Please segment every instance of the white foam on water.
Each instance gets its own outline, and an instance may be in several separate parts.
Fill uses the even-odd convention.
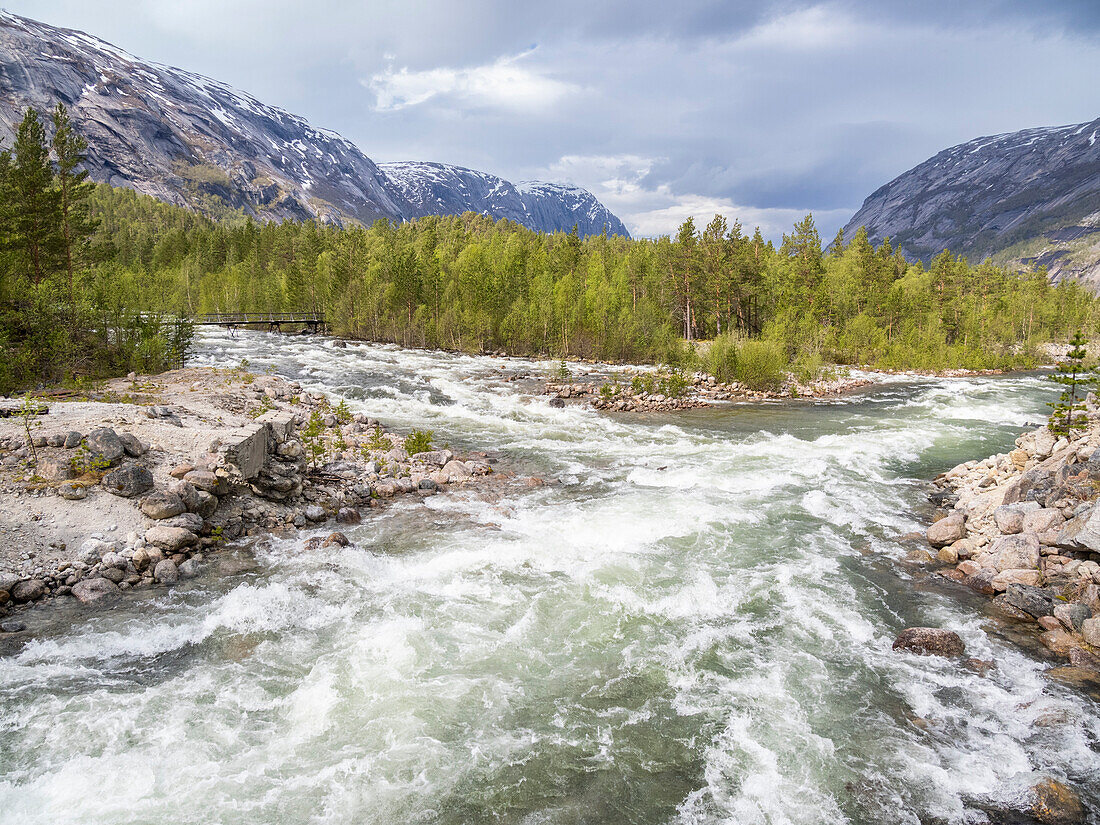
[[[308,553],[300,540],[276,541],[256,555],[261,569],[246,581],[214,580],[65,628],[0,661],[0,822],[178,822],[296,822],[640,821],[694,823],[967,822],[974,796],[1018,794],[1037,770],[1068,776],[1095,798],[1100,720],[1085,700],[1044,680],[1041,664],[986,631],[979,617],[944,593],[914,591],[889,560],[903,552],[895,538],[919,527],[925,456],[950,466],[984,443],[1010,445],[1014,429],[1042,414],[1043,384],[1034,378],[959,379],[893,377],[878,395],[804,407],[739,407],[674,417],[606,416],[577,406],[558,409],[500,378],[501,360],[355,344],[338,351],[299,337],[201,333],[199,358],[220,366],[272,364],[313,390],[351,394],[349,405],[390,423],[435,430],[436,442],[499,451],[506,467],[558,482],[488,500],[475,489],[393,505],[347,531],[357,547]],[[969,655],[998,662],[985,678],[946,660],[892,652],[893,633],[915,623],[952,627],[964,637]],[[552,373],[556,363],[508,360],[507,370]]]

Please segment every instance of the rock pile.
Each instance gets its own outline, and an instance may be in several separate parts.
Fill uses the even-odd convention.
[[[620,412],[642,412],[678,410],[710,406],[717,401],[759,401],[800,398],[820,398],[834,396],[872,383],[862,378],[824,379],[807,383],[798,382],[793,375],[788,375],[783,386],[775,390],[754,390],[737,381],[723,383],[704,373],[685,376],[685,385],[681,393],[671,395],[619,380],[619,375],[609,379],[600,378],[589,382],[563,382],[547,381],[542,394],[549,395],[551,406],[564,407],[567,401],[576,401],[589,404],[596,409]]]
[[[1087,402],[1088,428],[1072,438],[1057,437],[1045,426],[1019,437],[1012,452],[959,465],[935,480],[938,491],[932,498],[951,510],[927,529],[927,540],[938,561],[951,567],[943,574],[989,596],[1010,616],[1039,625],[1041,642],[1055,654],[1081,662],[1085,666],[1095,660],[1089,654],[1100,649],[1100,509],[1096,501],[1100,486],[1100,411],[1092,395]]]

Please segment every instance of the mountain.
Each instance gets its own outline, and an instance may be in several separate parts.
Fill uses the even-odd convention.
[[[943,151],[872,193],[843,230],[849,240],[862,225],[876,244],[886,237],[912,257],[928,261],[946,248],[977,262],[990,256],[997,262],[1019,267],[1045,265],[1054,279],[1078,279],[1100,292],[1100,120],[1063,127],[1038,128],[977,139]]]
[[[470,210],[498,218],[507,217],[535,229],[569,231],[575,223],[583,234],[597,234],[608,224],[611,232],[627,233],[621,222],[585,190],[544,184],[511,184],[493,176],[438,164],[391,164],[392,178],[351,142],[333,132],[312,127],[305,119],[213,80],[187,71],[144,61],[110,44],[79,31],[57,28],[0,10],[0,141],[9,146],[27,105],[44,113],[60,101],[68,107],[73,124],[89,142],[87,166],[93,180],[129,187],[162,200],[213,214],[236,210],[265,219],[315,219],[343,224],[352,221],[368,224],[379,218],[398,220]],[[437,182],[444,169],[455,191]],[[474,185],[480,179],[493,184]]]
[[[493,175],[460,167],[437,163],[409,161],[379,164],[380,168],[407,203],[409,217],[450,214],[472,211],[507,219],[545,232],[571,228],[575,223],[581,236],[601,234],[606,226],[608,233],[630,236],[622,222],[587,191],[577,187],[531,181],[514,184]]]

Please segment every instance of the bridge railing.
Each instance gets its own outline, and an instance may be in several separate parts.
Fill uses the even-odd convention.
[[[211,313],[192,316],[190,320],[195,324],[206,325],[239,324],[259,324],[304,323],[314,325],[325,324],[324,313],[296,312],[272,313],[251,313],[231,312],[229,313]]]

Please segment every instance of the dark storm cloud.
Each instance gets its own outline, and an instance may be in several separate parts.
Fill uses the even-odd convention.
[[[832,234],[875,188],[939,150],[979,135],[1093,119],[1100,109],[1099,3],[1092,0],[1053,2],[926,0],[833,0],[829,2],[682,2],[562,0],[555,4],[478,0],[466,3],[389,0],[370,2],[238,0],[145,1],[7,0],[10,11],[94,33],[141,56],[211,75],[346,135],[376,160],[431,159],[471,166],[516,179],[536,176],[570,180],[594,191],[639,234],[670,232],[688,214],[704,222],[717,210],[776,237],[801,213],[813,210],[824,234]]]

